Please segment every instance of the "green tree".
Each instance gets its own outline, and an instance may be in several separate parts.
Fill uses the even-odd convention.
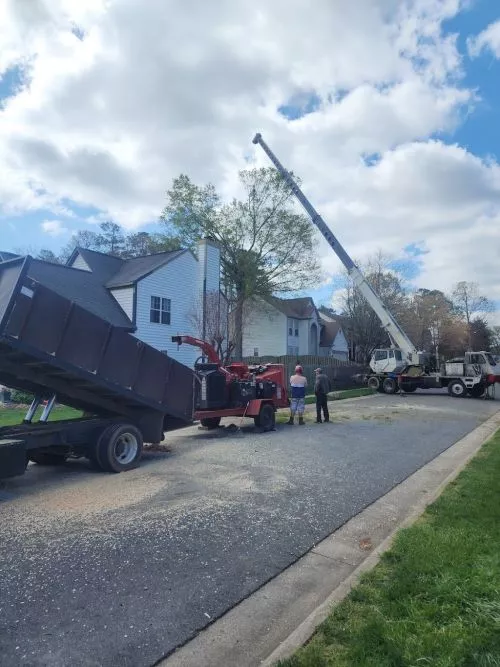
[[[164,234],[143,232],[138,232],[126,235],[122,256],[127,257],[135,257],[162,252],[179,250],[182,246],[178,238]]]
[[[99,225],[101,231],[98,235],[98,249],[102,252],[119,257],[123,252],[125,244],[125,237],[121,226],[112,222],[104,222]]]
[[[279,293],[294,292],[316,284],[319,276],[319,267],[315,250],[313,226],[307,218],[292,209],[293,195],[288,186],[273,168],[240,171],[240,179],[245,198],[224,204],[213,185],[197,186],[185,174],[176,178],[167,194],[167,203],[161,217],[166,231],[178,237],[183,245],[193,249],[200,238],[212,238],[218,242],[221,250],[222,278],[235,322],[235,351],[238,356],[242,354],[244,306],[253,299]]]

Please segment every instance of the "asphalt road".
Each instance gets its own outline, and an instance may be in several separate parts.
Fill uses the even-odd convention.
[[[337,402],[332,409],[332,424],[280,427],[272,434],[236,433],[223,429],[209,434],[194,427],[168,437],[169,453],[147,453],[140,469],[116,476],[91,472],[83,461],[74,461],[60,469],[30,466],[26,475],[0,484],[0,666],[13,667],[150,666],[280,572],[335,529],[462,437],[499,408],[499,401],[486,401],[416,393],[402,397],[375,396],[366,400]]]

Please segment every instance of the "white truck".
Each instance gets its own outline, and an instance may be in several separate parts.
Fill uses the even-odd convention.
[[[261,146],[323,236],[339,258],[357,288],[378,317],[391,343],[391,348],[375,350],[370,361],[371,372],[365,375],[363,379],[369,386],[382,392],[391,394],[398,391],[413,392],[418,388],[425,389],[447,388],[450,395],[456,397],[481,397],[487,395],[490,388],[500,381],[500,366],[489,352],[467,352],[463,358],[443,363],[438,372],[429,372],[430,353],[417,351],[414,345],[368,282],[362,273],[301,190],[290,173],[286,170],[262,138],[261,134],[257,133],[252,142]]]

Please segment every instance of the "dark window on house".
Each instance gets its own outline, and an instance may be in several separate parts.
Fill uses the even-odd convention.
[[[159,323],[167,325],[170,325],[171,319],[171,300],[169,299],[155,296],[151,296],[150,322],[155,323]]]

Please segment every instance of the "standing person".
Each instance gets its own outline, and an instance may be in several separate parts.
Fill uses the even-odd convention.
[[[305,391],[307,384],[307,380],[303,373],[303,368],[298,364],[295,369],[295,374],[290,378],[291,392],[291,397],[290,416],[288,424],[293,425],[296,411],[299,418],[299,425],[304,425],[303,417],[305,406]]]
[[[329,418],[328,403],[327,403],[330,386],[329,380],[326,374],[325,375],[320,367],[315,370],[316,375],[315,384],[316,406],[317,417],[316,422],[318,423],[322,423],[321,414],[323,410],[324,421],[329,423]]]

